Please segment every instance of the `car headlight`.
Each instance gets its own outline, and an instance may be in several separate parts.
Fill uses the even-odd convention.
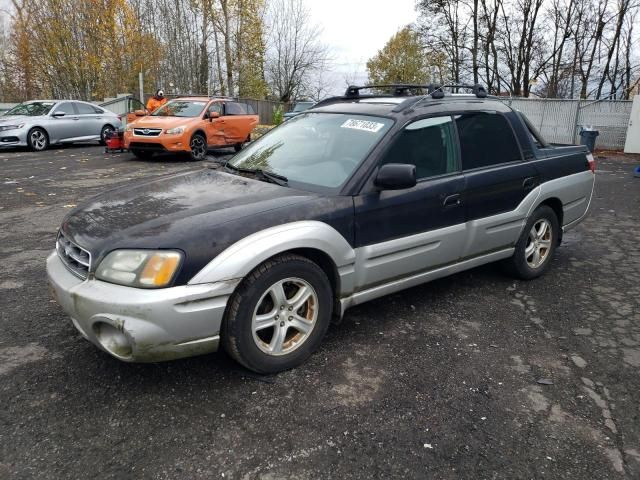
[[[95,275],[97,279],[117,284],[142,288],[161,288],[170,284],[179,268],[182,258],[182,253],[174,251],[126,250],[116,250],[107,255],[105,259],[99,264]]]
[[[181,134],[185,131],[185,127],[184,126],[180,126],[178,127],[172,128],[165,130],[166,134]]]
[[[133,131],[135,127],[132,125],[128,124],[126,127],[126,131],[129,132]]]
[[[19,129],[23,128],[25,126],[24,122],[23,124],[14,125],[10,125],[0,126],[0,131],[5,131]]]

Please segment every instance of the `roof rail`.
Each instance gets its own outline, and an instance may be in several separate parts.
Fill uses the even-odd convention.
[[[470,89],[475,96],[479,98],[487,98],[487,93],[486,89],[480,83],[472,85],[464,84],[448,84],[437,87],[431,94],[432,98],[439,99],[444,97],[444,93],[443,88],[459,88]]]
[[[372,85],[358,86],[352,85],[347,88],[344,95],[345,98],[356,98],[360,97],[360,90],[369,89],[393,89],[393,96],[406,96],[410,90],[426,90],[428,94],[433,92],[438,87],[433,84],[381,84],[379,85]]]

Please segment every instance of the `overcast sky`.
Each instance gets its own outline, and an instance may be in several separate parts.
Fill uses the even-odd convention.
[[[389,1],[371,0],[305,0],[310,9],[313,22],[318,24],[323,30],[321,40],[329,47],[333,57],[331,70],[327,73],[328,79],[332,85],[332,94],[343,93],[345,86],[345,75],[359,83],[366,82],[366,61],[380,50],[391,36],[399,29],[416,20],[415,0],[393,0]]]

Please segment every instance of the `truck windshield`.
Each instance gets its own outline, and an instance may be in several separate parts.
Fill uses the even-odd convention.
[[[9,116],[14,115],[37,116],[47,115],[52,108],[56,102],[30,102],[19,104],[8,111],[3,115]]]
[[[204,109],[206,102],[200,101],[190,101],[174,100],[167,103],[152,113],[152,116],[162,116],[185,117],[196,117],[200,115]]]
[[[287,178],[290,183],[297,182],[332,189],[338,188],[345,182],[392,125],[393,120],[387,118],[348,114],[318,113],[306,113],[293,118],[250,145],[229,161],[230,165],[239,169],[260,170],[273,173]]]

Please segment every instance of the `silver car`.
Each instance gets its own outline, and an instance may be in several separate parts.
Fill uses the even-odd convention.
[[[34,100],[17,105],[0,117],[0,147],[26,146],[35,151],[41,151],[53,144],[93,141],[104,142],[109,133],[121,127],[121,121],[118,115],[88,102],[63,100]]]

